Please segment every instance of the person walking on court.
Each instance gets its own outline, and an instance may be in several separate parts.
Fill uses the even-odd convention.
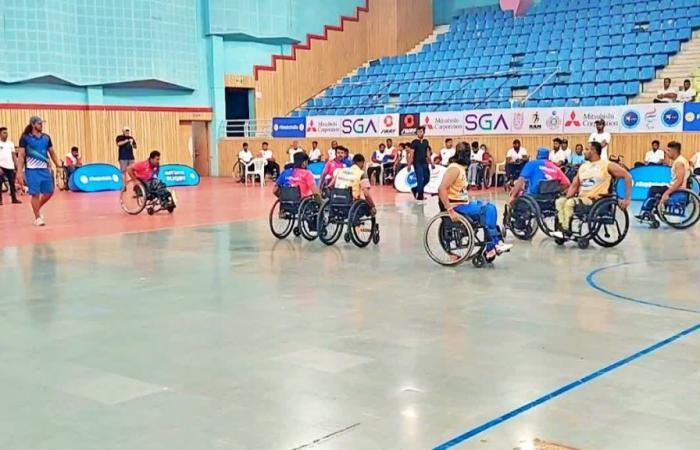
[[[5,179],[7,181],[12,203],[17,204],[21,203],[16,196],[16,186],[15,182],[16,174],[15,170],[16,166],[16,155],[14,143],[8,139],[8,131],[6,127],[0,127],[0,186]],[[2,191],[0,188],[0,205],[2,205]]]
[[[31,198],[31,205],[35,217],[34,226],[45,226],[45,221],[40,209],[52,198],[54,190],[54,178],[49,169],[49,157],[53,162],[55,168],[60,167],[59,161],[54,151],[50,136],[43,132],[43,122],[41,118],[33,115],[20,140],[17,161],[17,179],[21,185],[27,184]],[[25,169],[25,157],[26,159],[26,172]]]
[[[126,174],[127,168],[135,162],[134,149],[138,148],[135,140],[131,135],[131,131],[129,127],[125,127],[122,132],[122,134],[116,137],[116,143],[118,147],[118,157],[120,169],[124,177],[124,183],[126,186]]]
[[[415,170],[415,174],[417,183],[416,187],[412,189],[414,195],[419,204],[424,203],[424,189],[430,180],[430,166],[434,166],[430,159],[430,145],[428,140],[424,138],[426,128],[422,126],[417,128],[417,138],[412,141],[408,155],[408,171],[410,172],[413,167]]]

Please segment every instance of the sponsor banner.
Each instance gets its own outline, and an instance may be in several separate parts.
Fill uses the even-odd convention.
[[[175,164],[168,164],[160,166],[158,175],[160,179],[167,187],[176,186],[197,186],[200,181],[200,176],[194,168],[185,165]]]
[[[606,123],[605,131],[611,133],[619,133],[621,128],[621,123],[622,108],[617,106],[611,107],[591,107],[567,108],[564,110],[563,125],[563,133],[580,134],[592,133],[596,131],[595,121],[602,118]]]
[[[277,138],[302,138],[306,137],[306,117],[277,117],[272,119],[272,137]]]
[[[629,171],[633,179],[632,200],[642,201],[647,198],[649,189],[654,186],[667,186],[671,181],[672,176],[670,166],[642,166],[634,168]],[[617,185],[617,191],[619,196],[624,197],[625,193],[625,189],[624,180],[618,180]],[[692,183],[691,188],[696,193],[700,190],[700,186],[695,178],[691,178]]]
[[[512,128],[513,110],[509,109],[503,109],[499,110],[476,110],[467,112],[463,114],[464,126],[464,135],[470,135],[495,134],[512,134]]]
[[[398,136],[399,128],[399,114],[375,114],[377,115],[357,116],[313,116],[307,118],[306,129],[306,137],[383,137]]]
[[[89,164],[78,168],[73,173],[69,181],[69,190],[76,192],[88,192],[117,191],[122,189],[123,185],[123,178],[121,173],[117,167],[109,164]]]
[[[407,168],[403,168],[396,176],[394,182],[394,186],[396,190],[402,193],[410,193],[412,188],[416,188],[417,184],[416,176],[414,171],[409,172]],[[437,164],[430,172],[430,181],[425,187],[424,192],[432,195],[437,194],[441,182],[447,168]]]
[[[399,119],[399,136],[412,136],[416,134],[416,130],[420,123],[420,115],[417,113],[412,113],[408,114],[400,114]]]
[[[425,126],[425,136],[458,136],[464,134],[464,128],[465,124],[464,119],[464,114],[459,112],[437,112],[433,113],[420,113],[420,125]]]
[[[561,134],[563,130],[564,116],[564,108],[530,108],[526,109],[514,109],[512,115],[512,123],[511,132],[514,134]]]
[[[647,133],[670,132],[680,132],[683,128],[683,104],[645,104],[643,105],[629,105],[619,107],[621,112],[620,117],[620,133]]]
[[[683,130],[686,131],[700,132],[700,103],[686,103],[684,105],[683,126]]]

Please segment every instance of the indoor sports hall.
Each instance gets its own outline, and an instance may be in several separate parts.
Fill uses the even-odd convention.
[[[56,0],[36,3],[11,2],[2,9],[0,84],[0,363],[0,449],[25,450],[259,450],[448,450],[691,450],[698,449],[700,384],[700,96],[700,2],[696,0],[259,0],[114,0]]]

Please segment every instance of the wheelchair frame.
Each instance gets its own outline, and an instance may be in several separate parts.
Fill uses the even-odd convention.
[[[280,196],[271,209],[269,215],[269,224],[272,234],[279,239],[285,239],[293,232],[296,237],[302,236],[309,241],[313,241],[318,237],[317,218],[319,212],[320,206],[312,196],[304,198],[302,198],[298,187],[280,187]],[[285,222],[282,229],[277,229],[275,225],[275,220],[281,220]]]
[[[651,212],[647,212],[648,216],[637,220],[641,223],[648,223],[651,229],[659,229],[661,222],[677,230],[687,229],[695,225],[700,219],[700,197],[692,190],[683,188],[672,193],[667,203],[661,209],[660,200],[660,196],[656,196],[656,204]],[[684,217],[687,209],[692,205],[693,209],[689,218],[681,222],[674,222],[669,218],[678,217]],[[687,199],[679,205],[677,200],[673,199],[673,196],[678,194],[687,196]]]
[[[380,233],[376,218],[371,212],[369,203],[365,199],[354,200],[351,189],[333,189],[329,191],[328,199],[323,205],[318,215],[318,233],[320,241],[329,246],[334,245],[343,234],[343,229],[347,227],[344,237],[346,243],[351,242],[359,248],[364,248],[372,242],[376,245],[380,242]],[[368,220],[370,227],[369,236],[365,240],[358,231],[356,227],[363,227]],[[329,235],[329,228],[332,224],[336,227]]]
[[[556,245],[563,245],[568,241],[575,241],[580,249],[588,249],[591,239],[601,247],[610,248],[617,246],[625,239],[628,233],[630,221],[628,211],[620,208],[618,204],[618,198],[616,194],[608,194],[593,202],[591,206],[577,204],[569,225],[569,231],[564,233],[564,238],[555,238]],[[618,236],[615,240],[605,240],[610,237],[608,227],[613,225],[617,228]],[[625,223],[621,230],[616,213],[618,208],[622,210]],[[557,230],[561,228],[557,218],[555,223]],[[583,228],[587,228],[585,234]],[[601,231],[605,234],[601,237]],[[615,185],[614,181],[611,185]]]
[[[556,205],[556,201],[561,195],[561,184],[553,180],[548,180],[541,183],[540,187],[544,192],[535,195],[525,194],[518,198],[512,207],[507,206],[504,212],[503,225],[504,229],[510,230],[516,238],[527,241],[532,239],[540,228],[547,237],[552,237],[552,233],[556,230],[556,220],[557,214]],[[545,220],[554,219],[551,227]],[[542,185],[545,183],[553,183],[550,185]]]
[[[166,188],[167,194],[167,201],[163,202],[159,197],[152,192],[145,182],[141,180],[130,180],[126,185],[120,196],[120,201],[122,209],[129,215],[139,215],[145,208],[149,216],[166,209],[171,215],[177,206],[172,192]],[[127,207],[124,200],[124,196],[129,194],[131,190],[137,200],[138,208],[131,210]]]
[[[444,211],[433,217],[428,223],[424,235],[424,247],[429,257],[435,262],[444,266],[456,266],[470,259],[474,267],[481,268],[494,262],[496,256],[487,257],[485,253],[487,244],[486,237],[486,229],[470,218],[460,214],[456,221],[451,218],[448,212]],[[444,252],[457,258],[442,261],[431,246],[430,239],[436,224],[440,248]],[[455,254],[459,250],[462,254]]]

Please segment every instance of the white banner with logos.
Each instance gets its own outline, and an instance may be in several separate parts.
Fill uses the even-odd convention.
[[[636,133],[683,132],[683,104],[642,104],[633,105],[598,107],[532,108],[479,110],[458,112],[426,112],[419,114],[419,124],[425,126],[427,136],[508,135],[547,134],[590,134],[596,130],[595,123],[597,119],[604,119],[606,123],[605,130],[611,134]],[[310,138],[317,137],[391,137],[399,135],[399,114],[376,114],[364,116],[311,116],[306,118],[306,136]]]
[[[317,116],[307,117],[307,125],[306,129],[307,137],[373,137],[398,136],[399,114],[375,114],[377,115],[357,116]]]

